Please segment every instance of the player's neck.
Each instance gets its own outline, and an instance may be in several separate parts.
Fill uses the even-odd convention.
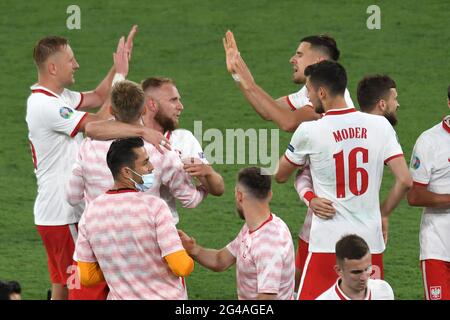
[[[271,211],[268,203],[264,202],[251,202],[243,206],[243,210],[245,215],[245,220],[248,227],[251,232],[257,229],[270,217]]]
[[[131,180],[125,179],[121,180],[115,180],[114,183],[113,188],[112,186],[111,190],[128,189],[136,189],[135,185],[134,184]]]
[[[63,92],[64,88],[58,84],[52,79],[42,75],[39,75],[38,78],[38,85],[42,86],[59,95]]]
[[[323,101],[323,105],[325,112],[332,110],[341,109],[347,108],[348,107],[346,103],[345,98],[342,96],[337,96],[333,98],[328,100],[329,101]]]
[[[143,117],[144,125],[149,128],[153,129],[162,134],[165,134],[164,129],[153,117],[147,116],[148,117]]]
[[[338,284],[343,293],[352,300],[364,300],[366,296],[367,286],[365,290],[359,291],[354,290],[346,285],[342,280],[341,280],[339,284]]]

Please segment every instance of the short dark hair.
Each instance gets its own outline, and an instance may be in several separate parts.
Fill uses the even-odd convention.
[[[374,109],[376,104],[382,99],[386,99],[388,96],[391,88],[396,88],[396,84],[393,79],[386,75],[368,75],[363,78],[358,84],[357,89],[357,99],[362,112],[370,112]]]
[[[170,78],[162,77],[149,77],[142,81],[141,85],[144,92],[148,90],[149,89],[154,89],[159,88],[163,85],[168,83],[174,85],[175,85],[175,81]]]
[[[254,197],[261,200],[267,198],[271,189],[271,176],[260,171],[263,169],[256,167],[249,167],[240,170],[238,174],[238,184],[240,184]]]
[[[302,38],[300,42],[307,42],[311,44],[311,48],[320,51],[326,55],[329,59],[334,61],[338,61],[340,56],[340,52],[337,46],[335,39],[330,36],[326,34],[321,34],[319,35],[315,35],[309,36]]]
[[[16,281],[9,281],[8,286],[9,284],[10,289],[10,293],[22,294],[21,293],[21,288],[20,284]]]
[[[142,138],[136,137],[131,138],[118,139],[113,142],[110,147],[107,154],[107,164],[115,180],[119,177],[120,169],[125,166],[127,166],[134,170],[134,162],[137,158],[137,156],[133,149],[143,147],[144,145]]]
[[[305,76],[310,78],[310,81],[315,87],[322,86],[326,87],[332,96],[339,95],[344,95],[346,90],[347,82],[347,75],[345,70],[343,66],[337,62],[326,60],[324,60],[317,63],[311,65],[306,68],[304,72]]]
[[[342,237],[336,244],[335,248],[336,256],[338,263],[342,263],[345,259],[356,260],[363,258],[366,254],[370,252],[368,245],[364,239],[359,236],[355,234],[350,234],[352,235],[347,235]]]
[[[145,94],[141,87],[137,84],[131,81],[125,80],[117,83],[113,86],[111,94],[111,103],[114,114],[118,120],[127,123],[136,122],[140,117],[145,104]]]
[[[0,281],[0,300],[10,300],[10,293],[11,293],[9,284],[8,283],[4,281]]]
[[[68,40],[62,37],[56,36],[49,36],[39,40],[36,44],[33,51],[33,56],[35,64],[40,68],[43,64],[50,56],[59,51],[61,47],[66,46],[69,44]]]
[[[450,101],[450,84],[448,87],[448,98]]]

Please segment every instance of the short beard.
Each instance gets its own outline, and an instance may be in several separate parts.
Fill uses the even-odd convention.
[[[158,124],[163,128],[164,132],[171,131],[175,130],[177,128],[177,124],[171,119],[165,115],[159,110],[158,111],[155,116],[155,119]]]
[[[320,103],[319,105],[315,106],[315,112],[319,114],[325,113],[325,111],[323,107],[323,104]]]
[[[384,115],[384,116],[389,122],[392,126],[396,126],[396,125],[398,121],[395,114],[393,113],[386,112]]]

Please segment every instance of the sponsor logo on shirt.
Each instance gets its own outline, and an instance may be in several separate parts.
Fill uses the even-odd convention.
[[[411,163],[411,167],[416,170],[419,168],[421,163],[420,160],[417,156],[414,156],[412,161]]]
[[[441,286],[434,286],[430,287],[430,299],[433,300],[441,300]]]
[[[73,109],[66,107],[61,107],[59,111],[60,112],[60,116],[65,119],[69,119],[74,113]]]
[[[288,146],[288,150],[292,152],[294,152],[294,148],[290,143]]]

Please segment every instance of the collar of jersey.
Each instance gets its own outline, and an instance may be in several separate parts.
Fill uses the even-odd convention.
[[[109,190],[105,193],[110,194],[115,194],[131,192],[139,192],[135,189],[129,188],[121,188],[119,189]]]
[[[328,111],[324,113],[324,116],[333,115],[340,115],[354,112],[358,111],[353,107],[345,107],[347,108],[333,109]]]
[[[249,234],[251,234],[262,228],[263,226],[273,220],[273,215],[274,214],[270,213],[269,217],[259,226],[254,230],[249,230]]]
[[[32,93],[42,93],[46,95],[51,96],[58,98],[60,96],[58,95],[47,88],[36,84],[31,87]]]
[[[442,125],[445,131],[446,130],[449,134],[450,132],[450,116],[447,116],[443,119],[442,124]]]
[[[350,298],[346,296],[342,290],[340,289],[339,284],[341,280],[341,278],[338,278],[335,285],[335,291],[340,299],[341,300],[351,300]],[[371,292],[367,285],[367,292],[365,297],[364,300],[371,300]]]

